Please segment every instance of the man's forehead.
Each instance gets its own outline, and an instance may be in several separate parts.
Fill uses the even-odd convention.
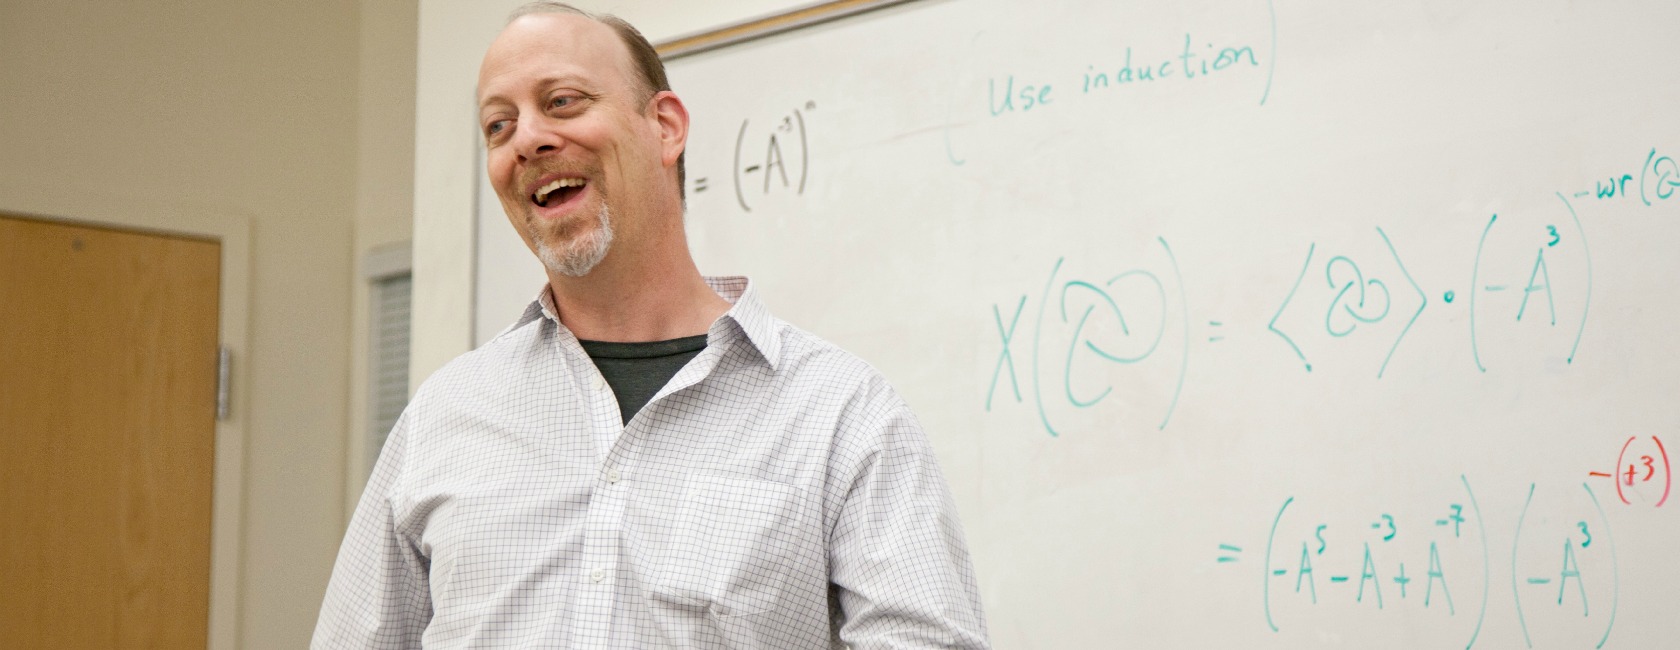
[[[630,72],[628,47],[610,26],[585,16],[565,13],[541,13],[523,16],[510,23],[495,39],[486,53],[480,68],[478,91],[481,101],[492,94],[505,94],[534,79],[551,79],[565,76],[609,84],[625,79]]]

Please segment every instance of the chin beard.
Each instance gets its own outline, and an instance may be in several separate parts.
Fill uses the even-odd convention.
[[[598,214],[598,228],[581,234],[557,247],[552,245],[544,238],[535,238],[538,258],[549,271],[570,277],[581,277],[589,273],[606,255],[612,242],[613,236],[608,207],[603,204]]]

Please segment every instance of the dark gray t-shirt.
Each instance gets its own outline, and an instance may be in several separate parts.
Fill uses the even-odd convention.
[[[707,346],[707,334],[662,341],[625,343],[579,340],[580,344],[596,365],[618,399],[623,423],[627,423],[690,360]]]

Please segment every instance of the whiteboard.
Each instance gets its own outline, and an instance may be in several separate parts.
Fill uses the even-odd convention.
[[[703,272],[750,275],[775,314],[857,353],[883,371],[921,417],[955,493],[973,554],[996,647],[1680,648],[1680,496],[1670,489],[1680,435],[1680,350],[1673,332],[1680,286],[1680,69],[1674,65],[1680,2],[1354,3],[1281,1],[1055,4],[968,0],[916,3],[671,62],[670,77],[694,116],[688,155],[688,234]],[[478,263],[480,339],[512,321],[543,280],[487,190]]]

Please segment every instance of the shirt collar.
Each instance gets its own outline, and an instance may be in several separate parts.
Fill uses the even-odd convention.
[[[733,321],[772,369],[776,368],[780,350],[780,331],[774,318],[758,298],[750,280],[743,276],[708,276],[703,278],[712,290],[731,304],[731,308],[713,325],[709,334],[718,333],[725,320]],[[538,295],[527,307],[513,328],[519,328],[541,317],[546,318],[563,327],[557,316],[557,309],[553,302],[549,285],[545,283]]]
[[[758,298],[750,280],[743,276],[704,277],[709,286],[732,305],[723,317],[734,321],[770,367],[775,371],[780,351],[780,330],[776,320]],[[720,323],[714,323],[713,330],[717,329]]]

